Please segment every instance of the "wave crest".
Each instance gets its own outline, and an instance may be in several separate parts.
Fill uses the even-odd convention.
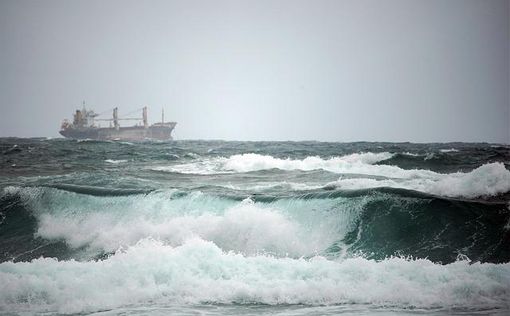
[[[427,260],[411,260],[400,258],[391,258],[379,262],[360,258],[333,261],[320,257],[306,259],[277,258],[269,256],[246,257],[240,254],[224,252],[213,243],[197,239],[191,239],[181,246],[173,247],[148,239],[141,242],[102,261],[77,262],[72,260],[64,262],[46,258],[36,259],[29,263],[17,264],[9,262],[0,264],[0,282],[4,285],[0,290],[0,304],[4,310],[18,311],[29,310],[69,313],[90,312],[128,305],[148,303],[154,304],[213,303],[268,304],[272,305],[289,304],[321,305],[342,304],[367,304],[373,307],[391,307],[399,309],[416,308],[452,308],[465,306],[490,309],[509,308],[510,284],[510,264],[471,264],[467,261],[460,261],[447,265],[435,264]]]
[[[281,159],[270,156],[251,153],[232,156],[228,158],[220,157],[170,166],[151,167],[152,170],[184,173],[207,174],[242,172],[249,172],[274,169],[290,171],[295,170],[307,171],[316,170],[323,170],[343,175],[338,181],[323,184],[322,187],[334,187],[344,190],[353,190],[380,187],[387,187],[407,189],[447,197],[461,197],[466,198],[491,197],[510,192],[510,171],[506,169],[504,163],[500,162],[487,163],[469,172],[459,172],[444,174],[428,170],[416,169],[403,169],[397,166],[381,164],[376,164],[390,159],[395,155],[387,152],[375,153],[371,152],[324,159],[314,155],[301,160],[297,159]],[[316,189],[322,186],[316,182],[307,184],[305,178],[305,183],[289,186],[295,190],[305,190]],[[264,185],[258,184],[257,187],[247,185],[247,189],[263,189]],[[265,187],[278,186],[280,183],[265,184]],[[242,185],[230,187],[243,189]],[[282,181],[281,186],[289,185]]]
[[[361,174],[394,178],[415,178],[420,177],[425,178],[436,177],[437,173],[426,170],[408,170],[402,169],[396,166],[386,165],[374,165],[377,163],[391,158],[394,154],[386,152],[378,153],[366,152],[368,153],[357,153],[344,156],[325,159],[318,156],[310,156],[301,160],[288,158],[286,159],[277,158],[269,155],[262,155],[253,153],[234,155],[228,158],[220,157],[195,161],[190,163],[167,166],[158,166],[149,168],[155,171],[175,172],[179,173],[202,174],[211,174],[241,172],[249,172],[274,169],[287,170],[285,171],[298,170],[304,171],[319,170],[325,170],[333,173],[354,174]]]
[[[452,197],[477,198],[478,197],[491,197],[506,193],[510,191],[510,171],[506,169],[503,163],[496,162],[483,165],[470,172],[464,173],[460,172],[448,174],[438,174],[433,178],[401,179],[370,179],[366,178],[342,179],[328,184],[327,186],[336,188],[353,190],[382,187],[386,187],[399,188],[418,191],[441,196]]]
[[[76,249],[84,247],[93,254],[116,251],[119,247],[131,246],[143,238],[155,238],[173,246],[182,245],[188,238],[197,237],[212,241],[226,250],[233,250],[249,255],[260,253],[269,253],[279,256],[290,256],[297,257],[311,255],[322,251],[348,230],[349,223],[353,220],[353,213],[342,221],[333,221],[335,214],[324,212],[310,214],[309,210],[314,207],[335,208],[339,202],[335,200],[278,200],[271,203],[255,203],[249,199],[240,202],[235,200],[211,196],[197,192],[180,196],[173,191],[167,192],[156,192],[140,195],[100,197],[73,193],[52,188],[17,188],[11,187],[5,190],[6,194],[16,194],[31,212],[37,221],[35,236],[50,240],[63,240],[71,247]],[[343,210],[350,215],[347,204]],[[356,202],[344,199],[345,204]],[[359,213],[359,206],[352,209]]]

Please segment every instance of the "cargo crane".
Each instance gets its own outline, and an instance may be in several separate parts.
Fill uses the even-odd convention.
[[[60,134],[67,138],[82,139],[113,140],[127,140],[131,141],[150,140],[171,140],[173,139],[171,134],[177,123],[164,121],[164,111],[162,108],[162,121],[151,125],[148,122],[148,110],[146,105],[142,109],[142,117],[119,117],[118,111],[118,107],[113,108],[112,118],[96,118],[102,114],[97,114],[91,110],[87,110],[84,102],[81,110],[77,110],[73,116],[73,121],[71,124],[68,120],[64,120],[61,126]],[[120,121],[137,121],[142,123],[140,125],[125,127],[121,127]],[[110,126],[106,128],[98,127],[95,123],[101,121],[109,122]],[[132,110],[128,115],[134,112]]]

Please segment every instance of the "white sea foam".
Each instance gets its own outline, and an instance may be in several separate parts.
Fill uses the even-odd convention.
[[[394,154],[386,153],[372,153],[354,154],[326,159],[318,157],[308,157],[302,160],[282,159],[266,155],[250,154],[234,155],[228,158],[221,157],[184,164],[169,166],[154,167],[153,170],[185,173],[206,174],[233,172],[244,172],[273,169],[290,170],[302,170],[306,171],[320,169],[339,174],[349,174],[349,179],[341,178],[335,182],[323,185],[328,187],[336,186],[342,189],[359,189],[377,187],[390,187],[414,190],[443,196],[472,198],[487,196],[493,196],[510,191],[510,171],[505,168],[504,164],[499,162],[486,164],[470,172],[464,173],[460,172],[448,174],[443,174],[427,170],[414,169],[410,170],[390,165],[375,165],[375,163],[391,158]],[[304,190],[315,189],[321,185],[317,183],[303,183],[297,186],[286,182],[261,184],[256,187],[232,186],[237,189],[244,189],[263,190],[265,186],[275,186],[282,185],[294,190]],[[430,153],[424,159],[430,159]]]
[[[369,153],[357,153],[339,157],[334,157],[326,159],[316,156],[310,156],[301,160],[297,159],[283,159],[270,156],[251,153],[247,154],[234,155],[228,158],[222,157],[201,160],[188,163],[169,166],[161,166],[151,167],[152,170],[159,171],[199,174],[211,174],[222,173],[245,172],[274,169],[289,170],[300,170],[304,171],[317,170],[323,170],[335,173],[361,174],[368,175],[381,176],[393,178],[420,178],[435,177],[437,173],[426,170],[408,170],[402,169],[396,166],[386,165],[373,165],[376,163],[390,158],[395,155],[387,152],[379,153]]]
[[[455,152],[459,152],[459,150],[454,148],[449,148],[451,149],[440,149],[440,152],[444,153]]]
[[[328,159],[323,159],[317,156],[308,157],[302,160],[283,159],[275,158],[271,156],[255,154],[244,154],[232,156],[226,160],[222,168],[228,170],[232,170],[238,172],[244,172],[271,169],[275,168],[285,170],[314,170],[321,169],[334,172],[357,165],[370,165],[377,162],[391,158],[394,155],[386,152],[380,153],[372,153],[357,153],[339,157],[335,157]]]
[[[167,172],[171,172],[187,174],[212,174],[225,173],[229,173],[232,171],[221,170],[220,168],[221,162],[226,158],[217,158],[213,159],[208,159],[200,161],[200,160],[195,161],[188,163],[180,164],[169,166],[161,166],[149,167],[150,170]]]
[[[423,156],[423,155],[415,153],[407,152],[402,153],[403,155],[415,157]]]
[[[435,178],[401,179],[349,179],[340,179],[335,182],[329,183],[328,186],[335,186],[342,189],[362,189],[378,187],[388,187],[408,189],[449,197],[460,197],[471,198],[487,196],[494,196],[510,191],[510,171],[506,169],[503,163],[490,163],[481,166],[473,171],[465,173],[460,172],[443,175],[438,173]]]
[[[152,167],[153,170],[185,173],[204,174],[209,174],[231,172],[246,172],[270,169],[295,170],[314,170],[321,169],[334,172],[339,169],[339,165],[346,167],[350,164],[371,164],[391,158],[393,154],[385,152],[381,153],[372,153],[357,153],[340,157],[335,157],[328,159],[323,159],[317,156],[310,156],[302,160],[284,159],[277,158],[267,155],[263,155],[251,153],[234,155],[228,158],[223,157],[194,161],[189,163],[170,166],[164,166]]]
[[[76,215],[72,217],[67,216],[44,214],[40,217],[37,235],[47,239],[64,239],[71,247],[78,248],[83,246],[110,251],[114,251],[120,246],[133,245],[139,240],[150,236],[162,240],[171,245],[180,245],[187,239],[194,236],[199,236],[207,240],[213,241],[223,249],[239,251],[251,255],[261,252],[266,252],[281,255],[301,256],[321,251],[334,240],[324,235],[316,236],[318,232],[310,232],[304,229],[300,225],[273,209],[256,206],[252,203],[245,202],[228,209],[222,214],[209,214],[160,217],[144,216],[140,213],[138,219],[134,214],[124,217],[96,212],[85,216]]]
[[[124,163],[128,161],[126,160],[119,160],[107,159],[104,161],[108,163],[115,164]]]
[[[425,157],[424,159],[425,161],[430,160],[436,157],[436,154],[434,153],[428,153]]]
[[[83,313],[147,303],[154,305],[214,303],[221,304],[239,303],[328,305],[333,304],[360,304],[376,307],[411,308],[429,308],[510,309],[510,264],[484,264],[461,261],[446,265],[435,264],[427,260],[408,260],[400,258],[391,258],[379,262],[360,258],[333,261],[320,257],[308,259],[277,258],[264,255],[249,257],[231,252],[225,253],[213,243],[196,238],[192,238],[179,247],[173,247],[150,239],[144,240],[102,261],[77,262],[72,260],[60,262],[49,258],[43,258],[24,263],[3,262],[0,266],[0,311],[36,312]]]
[[[144,196],[98,197],[84,195],[48,188],[16,188],[10,187],[4,192],[19,194],[38,220],[37,236],[50,240],[63,240],[72,248],[86,247],[92,255],[104,251],[110,252],[119,248],[136,244],[141,239],[151,237],[176,247],[193,236],[212,241],[223,249],[236,251],[248,255],[260,253],[269,253],[279,256],[301,257],[320,253],[350,230],[364,204],[355,199],[340,199],[278,200],[271,203],[255,203],[249,199],[240,202],[208,196],[199,192],[180,198],[174,198],[166,192],[155,192]],[[310,209],[318,209],[323,211],[310,212]]]

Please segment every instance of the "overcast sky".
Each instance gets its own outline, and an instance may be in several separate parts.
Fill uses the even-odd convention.
[[[165,108],[166,118],[179,122],[175,131],[175,139],[375,141],[409,141],[420,142],[467,141],[510,142],[510,49],[509,0],[480,0],[302,1],[298,0],[216,1],[0,1],[0,136],[57,136],[62,119],[71,117],[83,100],[98,113],[118,106],[121,114],[148,104],[150,121],[159,120],[161,108]]]

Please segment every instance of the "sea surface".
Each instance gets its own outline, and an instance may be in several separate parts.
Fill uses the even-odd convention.
[[[510,314],[510,147],[496,144],[449,143],[445,144],[377,143],[177,141],[130,143],[86,140],[2,138],[0,144],[0,314],[18,314],[175,315],[228,315],[437,314]]]

